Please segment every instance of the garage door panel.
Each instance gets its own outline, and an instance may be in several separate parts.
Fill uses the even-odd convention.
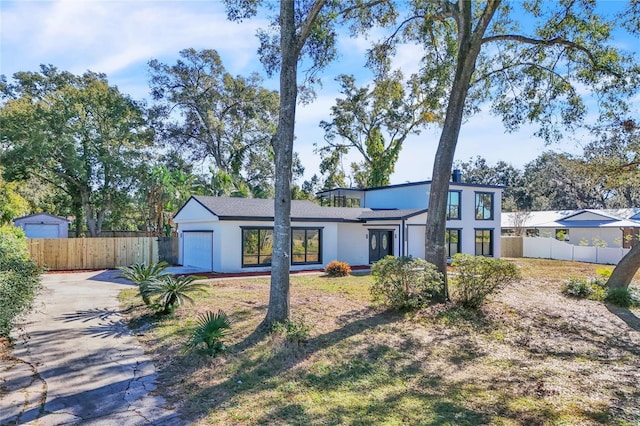
[[[201,268],[207,271],[213,271],[213,232],[184,232],[183,237],[183,245],[184,249],[183,253],[183,265]]]
[[[24,230],[27,238],[59,238],[59,226],[56,224],[25,224]]]

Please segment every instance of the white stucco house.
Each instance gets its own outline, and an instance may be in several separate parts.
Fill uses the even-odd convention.
[[[292,231],[291,270],[320,269],[332,260],[341,260],[353,265],[368,265],[387,255],[401,255],[424,256],[425,228],[431,181],[425,181],[365,189],[338,188],[318,194],[323,206],[309,201],[292,201],[291,221]],[[178,226],[179,246],[179,260],[181,264],[218,272],[244,272],[269,270],[272,252],[274,204],[272,199],[257,199],[192,196],[172,219]],[[501,195],[503,187],[463,184],[459,180],[450,184],[447,226],[447,249],[449,255],[461,252],[479,255],[498,256],[500,252]]]
[[[13,220],[15,225],[23,229],[27,238],[68,238],[69,221],[66,218],[53,215],[46,213],[39,213],[17,218]]]
[[[503,213],[501,226],[503,234],[515,234],[517,229],[523,231],[528,236],[552,237],[574,245],[589,246],[603,246],[615,248],[629,248],[640,233],[640,208],[629,208],[625,209],[587,209],[556,211],[543,211],[508,213]]]

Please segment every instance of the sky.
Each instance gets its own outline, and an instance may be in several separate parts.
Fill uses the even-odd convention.
[[[137,100],[150,100],[147,62],[153,58],[168,64],[175,64],[180,50],[187,48],[217,50],[227,71],[235,75],[247,75],[253,72],[264,73],[257,55],[258,42],[255,36],[256,29],[268,26],[265,20],[251,19],[240,24],[227,21],[223,2],[200,0],[167,1],[129,0],[21,1],[1,0],[0,5],[0,73],[8,77],[19,71],[38,71],[40,64],[52,64],[60,69],[80,74],[88,70],[107,74],[110,83]],[[564,142],[548,146],[533,136],[534,128],[527,126],[514,133],[506,133],[499,118],[493,116],[485,109],[463,124],[456,152],[456,160],[466,161],[475,156],[482,156],[492,164],[502,160],[521,168],[547,150],[581,153],[581,146],[589,142],[587,134],[566,137]],[[367,73],[364,69],[365,53],[370,41],[363,38],[355,39],[346,36],[339,39],[339,58],[322,75],[323,86],[317,90],[317,99],[311,104],[298,106],[296,120],[296,140],[294,148],[300,155],[307,179],[318,172],[320,158],[314,151],[314,143],[322,144],[324,133],[318,124],[322,120],[330,121],[330,109],[339,95],[334,78],[341,73],[353,73],[361,84],[366,83]],[[430,179],[440,131],[439,127],[433,126],[406,140],[391,180],[392,184]],[[393,63],[407,74],[415,71],[418,52],[411,46],[403,46]],[[640,52],[633,39],[620,39],[620,47]],[[264,85],[272,89],[278,89],[277,78],[265,80]],[[346,162],[359,159],[353,155]],[[636,106],[640,106],[640,99],[636,98]]]

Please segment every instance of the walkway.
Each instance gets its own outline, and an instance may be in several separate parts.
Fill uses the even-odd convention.
[[[46,274],[43,278],[43,289],[36,301],[35,308],[15,334],[16,343],[11,359],[0,360],[0,424],[26,424],[49,425],[72,424],[95,425],[178,425],[185,424],[161,396],[155,394],[156,371],[152,363],[126,326],[118,310],[117,293],[128,286],[116,278],[118,271]]]

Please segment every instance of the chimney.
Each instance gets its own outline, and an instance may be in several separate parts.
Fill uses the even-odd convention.
[[[454,169],[452,173],[452,182],[455,183],[462,183],[462,173],[460,169]]]

